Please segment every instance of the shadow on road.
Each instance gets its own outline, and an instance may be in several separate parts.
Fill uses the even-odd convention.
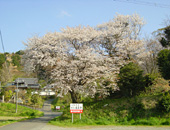
[[[47,123],[54,118],[61,115],[63,113],[59,112],[47,112],[49,113],[45,113],[45,115],[41,117],[27,120],[20,122],[23,123],[27,122],[34,123]]]

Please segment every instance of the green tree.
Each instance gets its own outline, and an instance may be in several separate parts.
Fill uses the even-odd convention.
[[[165,36],[161,38],[160,43],[161,43],[163,47],[169,47],[170,45],[170,26],[165,27],[167,28],[164,28],[163,35]]]
[[[11,56],[13,65],[18,67],[21,66],[20,61],[21,63],[21,58],[19,54],[14,54]]]
[[[24,54],[24,51],[22,50],[17,51],[15,54],[22,55]]]
[[[11,98],[13,94],[14,93],[10,90],[4,92],[4,96],[5,102],[8,102]]]
[[[5,55],[4,54],[0,54],[0,69],[2,69],[2,67],[5,62]]]
[[[158,55],[157,60],[159,68],[159,70],[164,78],[166,79],[170,79],[170,50],[166,49],[162,50],[158,53]]]
[[[32,93],[31,95],[32,90],[31,89],[27,89],[27,92],[25,96],[25,101],[26,99],[28,103],[32,103],[31,102]]]
[[[141,70],[141,68],[136,64],[131,62],[120,69],[120,74],[119,72],[118,79],[119,79],[118,82],[117,81],[119,87],[122,94],[122,96],[131,97],[136,95],[139,94],[140,91],[144,90],[145,86],[145,81],[143,75],[143,70]]]
[[[31,101],[34,105],[35,108],[37,104],[38,108],[39,107],[43,104],[43,101],[40,95],[36,94],[34,94],[33,96],[32,94]]]
[[[169,92],[168,92],[164,93],[164,94],[162,98],[159,102],[158,105],[159,110],[162,112],[170,112],[170,97]]]

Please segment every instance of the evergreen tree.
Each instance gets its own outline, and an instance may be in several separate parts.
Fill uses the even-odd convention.
[[[170,79],[170,50],[166,49],[162,50],[158,53],[158,55],[157,60],[159,68],[159,70],[164,78],[166,79]]]
[[[136,95],[139,94],[140,91],[144,90],[145,86],[145,81],[143,75],[143,70],[141,70],[141,69],[138,65],[131,62],[131,63],[128,64],[121,68],[120,71],[118,78],[119,79],[118,81],[118,85],[122,94],[122,96],[131,97]]]
[[[170,26],[167,26],[164,30],[163,35],[164,33],[164,37],[161,38],[160,42],[164,48],[165,46],[166,48],[170,46]]]

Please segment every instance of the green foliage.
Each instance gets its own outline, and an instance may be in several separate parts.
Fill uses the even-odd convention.
[[[52,109],[55,110],[56,110],[56,106],[60,106],[60,111],[64,111],[65,107],[71,103],[72,101],[70,94],[68,94],[63,97],[58,97],[52,101]]]
[[[162,50],[158,53],[158,58],[157,58],[159,69],[162,75],[165,79],[170,79],[170,50],[166,49]]]
[[[22,106],[18,105],[18,110],[16,114],[15,110],[16,106],[15,104],[7,103],[0,103],[0,110],[1,116],[20,116],[35,117],[42,116],[43,114],[43,113],[37,110],[33,110],[29,108]]]
[[[24,54],[24,51],[22,50],[17,51],[15,54],[22,55]]]
[[[27,92],[25,96],[25,101],[26,101],[29,106],[31,102],[31,98],[32,94],[31,95],[32,90],[31,89],[27,89]]]
[[[161,100],[160,100],[158,105],[160,105],[158,107],[161,112],[170,112],[170,97],[169,92],[166,92],[163,96]]]
[[[57,117],[51,121],[50,120],[50,124],[56,125],[59,126],[76,126],[97,125],[169,125],[170,123],[170,119],[168,115],[170,114],[166,113],[163,116],[162,113],[157,110],[157,106],[152,104],[152,100],[156,105],[158,102],[160,97],[158,96],[151,96],[147,97],[134,97],[130,98],[112,99],[106,99],[102,101],[90,102],[84,102],[83,105],[83,109],[82,118],[80,121],[79,114],[74,114],[74,123],[72,123],[71,118],[72,118],[70,112],[69,102],[66,102],[62,105],[66,106],[62,109],[63,113],[61,116]],[[55,102],[59,102],[59,100],[57,101]]]
[[[129,114],[128,118],[131,119],[137,120],[137,118],[143,118],[144,116],[144,115],[140,113],[144,113],[145,109],[144,111],[144,107],[142,103],[141,102],[137,102],[135,101],[132,105],[130,110],[130,114]]]
[[[20,64],[21,60],[21,58],[19,54],[14,54],[10,57],[12,58],[12,63],[13,65],[18,67],[21,66],[21,62]]]
[[[37,104],[38,108],[39,107],[43,105],[43,100],[41,96],[37,94],[35,94],[31,96],[31,101],[34,105],[35,108]]]
[[[13,94],[14,93],[10,90],[6,91],[4,93],[4,98],[5,102],[8,102],[11,98]]]
[[[0,69],[2,69],[2,66],[5,62],[5,55],[4,54],[0,54]]]
[[[162,37],[160,41],[161,45],[164,47],[170,46],[169,45],[169,44],[166,39]]]
[[[138,65],[137,65],[133,63],[130,63],[126,65],[120,69],[120,72],[118,78],[119,79],[118,82],[117,82],[121,92],[123,96],[130,97],[134,96],[139,94],[140,91],[144,90],[145,86],[145,80],[144,82],[143,72]]]
[[[159,73],[155,73],[151,74],[147,74],[144,76],[145,82],[145,86],[148,87],[156,83],[156,79],[160,77]]]
[[[40,85],[42,88],[46,86],[47,84],[48,83],[44,80],[40,80],[38,81]]]
[[[164,30],[164,37],[161,38],[160,43],[161,43],[163,47],[167,47],[170,46],[170,26],[167,26]]]
[[[153,84],[147,87],[146,87],[144,92],[140,93],[140,95],[160,95],[165,92],[170,91],[169,82],[170,81],[163,79],[165,78],[156,78],[153,82]]]

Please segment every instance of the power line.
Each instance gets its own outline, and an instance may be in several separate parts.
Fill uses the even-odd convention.
[[[5,48],[4,47],[2,35],[1,30],[0,30],[1,42],[3,51],[5,54]]]
[[[138,0],[114,0],[112,1],[118,2],[129,3],[141,5],[152,6],[162,8],[169,8],[170,10],[170,5],[168,4],[157,3],[149,2]]]
[[[8,69],[7,64],[7,56],[6,55],[4,46],[3,41],[1,30],[0,29],[0,34],[2,47],[4,53],[5,59],[5,64],[6,70],[7,68],[8,70],[8,73],[10,77],[11,77],[9,69]]]

